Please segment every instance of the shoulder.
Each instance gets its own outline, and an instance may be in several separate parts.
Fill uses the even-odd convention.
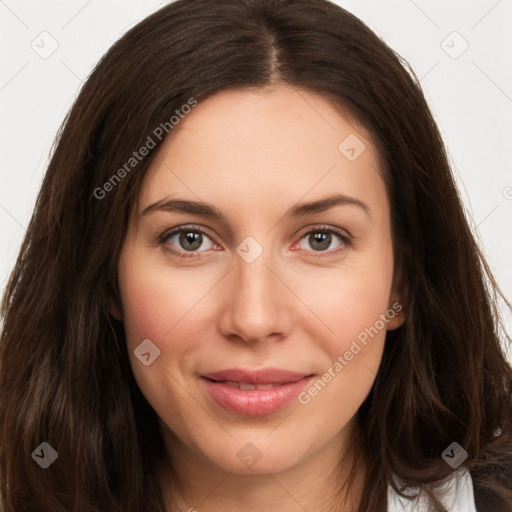
[[[436,495],[445,508],[451,512],[477,512],[475,502],[472,478],[469,472],[463,468],[453,473],[451,478],[436,488]],[[424,496],[421,496],[417,499],[408,499],[395,493],[390,485],[388,487],[388,512],[428,512],[427,502]],[[417,489],[412,489],[405,494],[414,496],[417,492]]]

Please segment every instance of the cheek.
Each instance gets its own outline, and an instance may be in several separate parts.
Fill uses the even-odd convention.
[[[331,336],[324,336],[324,349],[332,356],[346,351],[352,340],[378,322],[378,326],[384,336],[386,331],[382,324],[381,317],[389,308],[389,301],[392,283],[392,277],[393,269],[392,258],[382,253],[382,257],[377,258],[373,261],[365,260],[361,265],[341,267],[337,273],[330,272],[320,279],[315,280],[314,293],[310,289],[308,303],[312,309],[324,323],[323,328],[327,327]]]
[[[380,365],[387,331],[387,322],[393,318],[395,313],[390,307],[389,301],[392,284],[393,268],[392,246],[383,238],[382,243],[377,245],[375,250],[365,255],[355,253],[349,264],[342,266],[336,274],[331,273],[322,280],[323,286],[316,288],[317,292],[310,296],[313,302],[312,307],[330,329],[327,336],[325,326],[316,327],[316,332],[310,332],[310,336],[324,355],[324,364],[315,381],[299,398],[299,402],[305,405],[316,419],[312,428],[322,428],[334,435],[340,427],[352,418],[371,389]],[[325,411],[330,411],[326,418]]]
[[[324,294],[317,293],[313,296],[318,313],[330,330],[330,336],[320,336],[318,331],[315,339],[328,358],[316,381],[299,396],[300,403],[306,405],[314,417],[318,416],[314,427],[323,428],[333,434],[353,416],[371,389],[380,365],[387,329],[387,322],[394,317],[395,313],[390,307],[389,301],[392,284],[393,266],[392,248],[387,238],[383,237],[381,243],[375,245],[375,250],[364,255],[355,253],[353,258],[335,274],[331,274],[322,281]],[[328,417],[321,411],[330,411]]]
[[[119,285],[122,299],[123,319],[129,356],[135,379],[142,393],[160,417],[165,417],[171,409],[175,418],[180,415],[178,405],[182,401],[186,401],[187,396],[182,396],[184,383],[178,367],[188,360],[188,354],[198,349],[197,337],[191,336],[187,315],[206,291],[198,288],[191,273],[183,272],[179,273],[154,265],[149,257],[144,257],[134,250],[121,257],[119,265]],[[159,355],[147,366],[141,363],[134,353],[139,345],[148,338],[160,351]]]
[[[309,413],[311,436],[319,428],[327,434],[334,436],[342,425],[346,425],[355,414],[371,389],[379,368],[382,356],[387,329],[387,322],[381,318],[392,318],[388,303],[391,280],[381,273],[377,274],[370,272],[363,279],[360,274],[358,279],[340,278],[338,282],[331,282],[330,299],[318,298],[317,305],[324,309],[319,315],[334,334],[325,335],[325,328],[310,333],[321,352],[324,363],[315,380],[298,397],[299,403],[305,406]]]
[[[207,288],[204,282],[200,283],[197,276],[190,272],[179,272],[166,271],[147,263],[139,257],[137,265],[134,259],[121,260],[120,265],[119,277],[121,293],[123,300],[123,319],[129,346],[133,347],[148,337],[162,350],[166,344],[166,340],[173,336],[173,351],[180,352],[179,339],[185,339],[186,335],[175,339],[175,333],[186,326],[186,315],[201,299]]]

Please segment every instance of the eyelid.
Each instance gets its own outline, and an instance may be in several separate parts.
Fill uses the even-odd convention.
[[[312,257],[325,257],[333,255],[345,250],[352,245],[354,237],[347,230],[328,225],[317,224],[313,224],[304,227],[300,232],[298,241],[293,244],[294,248],[305,236],[314,232],[326,232],[333,233],[339,237],[343,243],[344,247],[340,249],[325,251],[313,251]],[[206,229],[198,225],[192,224],[187,224],[174,227],[157,236],[157,240],[160,245],[164,245],[169,239],[175,235],[184,231],[199,232],[209,238],[215,245],[219,245]],[[178,250],[167,246],[164,250],[174,254],[181,258],[198,257],[194,255],[208,251],[188,251]]]
[[[329,225],[323,224],[312,224],[304,227],[299,233],[302,233],[299,238],[301,239],[307,234],[318,231],[320,232],[323,231],[332,232],[338,235],[343,239],[350,240],[354,238],[348,230]]]
[[[342,243],[342,247],[325,251],[306,251],[306,257],[323,257],[325,258],[336,255],[346,250],[352,246],[354,242],[354,237],[345,229],[323,224],[313,224],[305,227],[300,231],[299,240],[295,243],[293,247],[297,246],[306,235],[317,232],[325,232],[332,233],[340,238]]]
[[[175,235],[184,231],[198,232],[201,233],[210,239],[215,245],[219,245],[209,233],[206,229],[198,225],[190,224],[188,225],[180,225],[165,231],[165,232],[157,237],[157,240],[160,245],[164,246],[168,240]],[[169,246],[163,249],[182,258],[192,257],[196,254],[201,253],[207,251],[188,251],[178,250]]]

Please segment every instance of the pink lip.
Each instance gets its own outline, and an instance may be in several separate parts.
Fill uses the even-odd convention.
[[[284,369],[268,368],[257,370],[252,370],[240,368],[232,368],[214,372],[202,374],[202,377],[216,381],[232,381],[259,384],[279,383],[284,382],[295,382],[309,375],[308,373],[301,373],[289,371]]]
[[[255,371],[234,368],[205,374],[201,376],[201,380],[205,385],[207,390],[216,402],[225,409],[230,412],[243,415],[260,415],[269,414],[282,408],[297,396],[313,376],[311,374],[292,372],[287,370],[270,368]],[[274,388],[265,389],[243,390],[227,385],[225,381],[246,383],[256,385],[275,384]]]

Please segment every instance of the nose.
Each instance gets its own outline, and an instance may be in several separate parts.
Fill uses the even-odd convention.
[[[228,275],[229,283],[225,288],[224,308],[220,323],[221,332],[227,337],[233,339],[240,339],[251,344],[260,342],[272,336],[277,339],[287,337],[293,324],[293,295],[285,285],[286,279],[271,261],[270,255],[264,251],[259,258],[249,263],[236,254],[234,258],[234,268]]]

